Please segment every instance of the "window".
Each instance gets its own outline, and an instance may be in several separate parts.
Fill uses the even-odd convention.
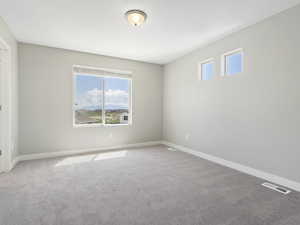
[[[102,115],[102,110],[103,100],[102,96],[103,88],[103,78],[95,76],[81,75],[80,74],[75,76],[76,92],[75,101],[74,106],[75,104],[75,124],[103,124]]]
[[[200,80],[209,80],[213,79],[214,73],[214,63],[213,59],[208,59],[210,60],[206,60],[200,63],[199,70],[200,68]]]
[[[222,62],[223,64],[222,69],[223,69],[222,73],[223,77],[225,75],[232,76],[230,75],[235,75],[242,72],[243,70],[243,53],[242,49],[238,49],[231,52],[227,53],[222,56]]]
[[[105,113],[105,123],[108,124],[124,124],[128,123],[128,119],[127,121],[123,120],[124,116],[129,114],[129,80],[127,79],[123,79],[112,77],[108,77],[104,79],[105,93],[105,109],[104,107]]]
[[[74,69],[74,108],[73,112],[74,118],[74,126],[88,126],[129,124],[131,116],[131,78],[125,76],[119,75],[119,77],[114,74],[101,70],[95,72],[95,70],[91,71],[86,69]]]

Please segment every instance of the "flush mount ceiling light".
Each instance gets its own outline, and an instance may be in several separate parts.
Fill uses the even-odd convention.
[[[140,10],[130,10],[125,13],[125,16],[129,23],[133,25],[134,26],[138,26],[144,23],[145,22],[147,18],[147,14],[144,12]]]

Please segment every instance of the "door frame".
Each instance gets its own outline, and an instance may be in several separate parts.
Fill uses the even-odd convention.
[[[2,92],[0,96],[1,96],[1,100],[2,108],[1,112],[2,120],[0,127],[2,147],[2,154],[1,158],[2,162],[2,168],[0,168],[0,172],[9,172],[12,168],[12,112],[11,107],[12,109],[12,68],[11,49],[9,45],[5,42],[1,36],[0,39],[0,49],[1,59],[0,61],[1,65],[0,69],[1,75],[0,74],[1,84],[0,91]]]

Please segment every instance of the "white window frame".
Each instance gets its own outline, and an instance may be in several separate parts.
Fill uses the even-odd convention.
[[[234,54],[239,53],[241,53],[242,60],[241,65],[241,72],[240,72],[234,75],[240,74],[244,72],[244,52],[243,48],[239,48],[225,53],[221,56],[221,76],[233,76],[231,75],[226,75],[226,57],[227,57]]]
[[[88,73],[82,73],[74,72],[74,70],[72,75],[73,83],[73,90],[72,111],[72,116],[73,126],[74,128],[87,127],[104,127],[125,126],[131,126],[132,124],[133,111],[132,108],[132,90],[133,82],[132,78],[128,78],[128,77],[125,78],[121,76],[119,77],[115,76],[103,75],[99,75]],[[102,98],[102,123],[100,124],[76,124],[75,121],[75,112],[76,92],[76,76],[79,76],[77,75],[84,76],[91,76],[104,78],[106,77],[110,77],[129,80],[129,82],[130,80],[128,94],[129,92],[128,105],[128,109],[129,113],[128,118],[128,123],[126,124],[106,124],[105,121],[105,108],[104,110],[105,102],[105,96],[103,93]],[[105,82],[102,82],[101,87],[101,88],[104,93],[105,89]],[[117,71],[115,70],[107,69],[107,71]],[[124,75],[125,73],[127,71],[124,71]]]
[[[215,62],[214,58],[209,58],[203,61],[199,62],[198,67],[198,72],[199,70],[198,75],[198,79],[203,81],[202,65],[205,64],[209,63],[213,63],[213,78],[215,75]]]

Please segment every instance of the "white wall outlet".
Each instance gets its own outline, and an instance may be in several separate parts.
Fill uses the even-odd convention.
[[[190,134],[186,134],[185,136],[185,140],[188,141],[190,138]]]

